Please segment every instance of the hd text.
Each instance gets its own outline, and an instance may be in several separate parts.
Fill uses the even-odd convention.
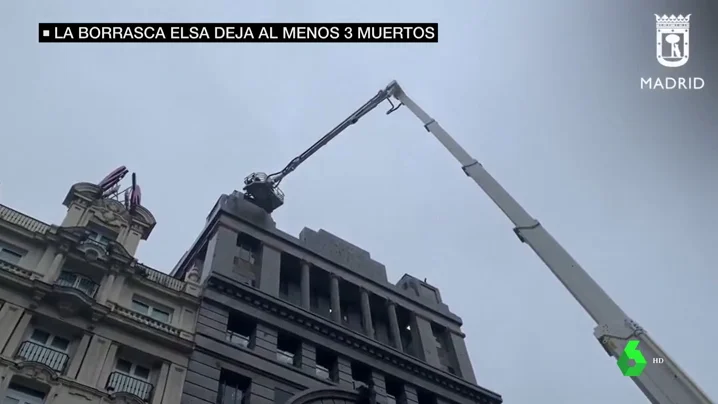
[[[39,42],[237,42],[419,42],[438,42],[438,23],[261,23],[232,23],[224,24],[192,23],[113,23],[107,24],[75,23],[39,23]]]

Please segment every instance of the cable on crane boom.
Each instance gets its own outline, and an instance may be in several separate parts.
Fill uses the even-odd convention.
[[[269,174],[258,172],[253,173],[245,178],[244,185],[245,197],[270,214],[284,204],[284,194],[278,186],[284,178],[320,149],[341,133],[386,100],[391,104],[391,109],[386,113],[388,114],[399,108],[401,104],[394,106],[390,98],[392,96],[395,82],[391,82],[385,89],[381,90],[372,98],[342,122],[330,131],[302,153],[293,159],[280,171]]]

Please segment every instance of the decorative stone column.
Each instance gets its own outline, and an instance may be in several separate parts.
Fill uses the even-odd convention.
[[[310,275],[311,265],[305,261],[301,261],[301,284],[300,282],[301,289],[301,306],[305,309],[309,310],[311,305],[310,284],[311,280]]]
[[[330,276],[330,289],[331,311],[331,317],[334,322],[341,323],[341,316],[339,288],[339,278],[333,272]]]
[[[64,261],[65,256],[64,252],[61,251],[56,253],[43,279],[46,283],[54,283],[57,279],[59,275],[61,267]]]
[[[393,301],[389,300],[387,303],[387,307],[389,320],[391,339],[394,346],[397,350],[403,351],[403,346],[402,346],[400,330],[397,317],[396,310],[396,305]]]
[[[365,334],[371,338],[374,338],[374,330],[372,320],[370,300],[369,293],[365,288],[361,288],[360,292],[361,304],[362,317],[364,329]]]

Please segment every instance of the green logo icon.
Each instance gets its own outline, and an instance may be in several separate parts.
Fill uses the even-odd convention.
[[[647,363],[647,362],[642,353],[637,348],[640,341],[636,340],[630,340],[627,344],[623,352],[619,358],[617,364],[624,376],[635,377],[641,375]],[[633,360],[634,364],[631,367],[630,360]]]

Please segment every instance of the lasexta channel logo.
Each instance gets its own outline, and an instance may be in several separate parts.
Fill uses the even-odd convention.
[[[638,348],[640,341],[636,340],[630,340],[627,344],[618,360],[617,364],[624,376],[636,377],[641,375],[647,363],[646,359]],[[633,364],[630,363],[632,359]]]

